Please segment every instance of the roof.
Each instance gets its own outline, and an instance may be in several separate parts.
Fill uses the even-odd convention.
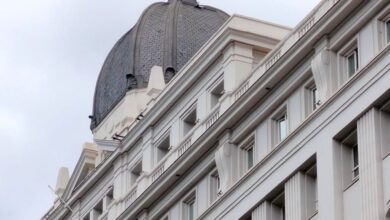
[[[146,87],[148,83],[151,69],[154,65],[162,66],[164,71],[164,76],[166,83],[174,76],[201,47],[222,25],[230,16],[220,10],[206,6],[199,6],[196,0],[170,0],[167,2],[162,2],[154,3],[145,10],[134,27],[123,36],[115,45],[109,54],[102,68],[96,84],[91,125],[91,130],[99,125],[105,117],[115,106],[129,90]]]

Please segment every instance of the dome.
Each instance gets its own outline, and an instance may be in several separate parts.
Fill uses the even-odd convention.
[[[167,83],[186,63],[200,48],[221,26],[228,19],[229,15],[220,10],[206,6],[199,6],[196,0],[170,0],[167,2],[162,2],[154,3],[145,10],[133,28],[129,31],[118,41],[110,52],[104,63],[97,81],[95,92],[93,108],[93,114],[91,117],[91,129],[94,129],[124,96],[126,92],[132,89],[143,88],[147,87],[151,68],[156,65],[163,67],[164,73],[164,78]]]

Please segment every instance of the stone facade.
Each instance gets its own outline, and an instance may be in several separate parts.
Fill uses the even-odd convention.
[[[204,219],[248,220],[390,220],[390,134],[390,5],[388,0],[362,1],[324,0],[294,29],[234,14],[166,85],[162,68],[158,66],[152,67],[148,87],[131,90],[94,131],[94,143],[86,145],[75,170],[68,181],[67,172],[61,168],[57,192],[60,198],[42,219],[125,220],[181,220]]]

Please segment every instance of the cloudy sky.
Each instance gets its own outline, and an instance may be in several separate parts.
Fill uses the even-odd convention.
[[[82,144],[92,139],[89,129],[89,120],[87,116],[91,113],[94,87],[100,68],[106,56],[118,38],[133,26],[143,9],[156,0],[0,0],[0,207],[0,219],[15,220],[26,220],[39,219],[52,204],[54,197],[47,185],[55,186],[58,167],[65,166],[73,170],[80,153]],[[199,0],[200,3],[215,6],[231,14],[236,13],[293,27],[320,1],[317,0]]]

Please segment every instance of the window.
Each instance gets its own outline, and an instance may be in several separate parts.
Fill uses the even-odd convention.
[[[112,188],[111,186],[107,194],[106,195],[106,201],[107,205],[106,205],[107,207],[110,206],[111,203],[113,202],[114,198],[113,194],[114,190],[113,186]]]
[[[220,194],[220,178],[217,170],[215,170],[211,172],[210,177],[210,203],[212,203],[217,200],[217,199]]]
[[[343,143],[344,147],[348,147],[349,155],[350,159],[348,163],[349,163],[349,169],[352,174],[352,180],[355,180],[359,175],[359,169],[358,150],[357,135],[357,131],[355,130],[345,138],[342,142],[342,145]]]
[[[340,79],[344,82],[348,80],[351,77],[355,75],[359,68],[359,55],[360,57],[359,51],[360,53],[358,46],[358,38],[354,37],[350,42],[346,42],[344,47],[339,50],[338,55],[339,63]]]
[[[288,113],[284,112],[279,117],[275,119],[276,125],[276,130],[277,134],[276,138],[278,144],[279,143],[287,137],[287,114]]]
[[[219,99],[222,97],[225,92],[224,87],[224,81],[222,80],[220,80],[216,86],[211,90],[210,95],[210,109],[212,109],[219,103]]]
[[[358,151],[358,147],[356,143],[352,148],[353,166],[352,170],[353,174],[353,177],[354,179],[358,177],[359,175],[359,166]]]
[[[131,171],[131,175],[130,179],[131,185],[134,185],[139,177],[141,176],[142,170],[142,161],[140,160],[133,168]]]
[[[183,136],[185,136],[187,134],[194,128],[198,121],[197,116],[196,109],[196,105],[194,105],[190,110],[183,118],[183,124],[182,122],[183,128]]]
[[[83,220],[90,220],[90,213],[87,214],[87,215],[83,217]]]
[[[287,107],[283,106],[274,112],[277,112],[271,118],[271,145],[273,147],[275,147],[287,137],[288,133],[288,122]]]
[[[183,219],[186,220],[195,220],[196,218],[196,197],[195,192],[192,192],[184,202],[183,205]]]
[[[306,203],[305,207],[306,213],[306,217],[307,219],[311,219],[318,211],[318,197],[317,176],[317,169],[316,164],[312,166],[305,172],[305,199]]]
[[[342,166],[343,181],[343,185],[346,190],[352,183],[354,183],[357,179],[358,181],[359,173],[359,151],[357,137],[357,131],[355,126],[355,129],[347,131],[343,131],[339,142],[341,147],[342,160],[343,168]]]
[[[358,68],[358,51],[356,47],[348,56],[347,54],[347,67],[348,75],[349,77],[353,76],[356,72]]]
[[[274,220],[285,220],[285,199],[284,192],[282,192],[274,198],[271,202],[272,211],[271,214],[271,219]]]
[[[306,112],[306,116],[308,116],[314,111],[321,105],[321,102],[319,97],[319,93],[315,83],[313,79],[311,79],[305,86],[305,98]]]
[[[167,155],[171,148],[170,141],[170,136],[168,133],[166,136],[162,138],[162,139],[158,144],[157,142],[157,146],[156,150],[157,150],[156,155],[157,159],[156,157],[157,162],[158,162],[162,159]]]
[[[161,219],[160,217],[160,220],[169,220],[169,215],[168,214],[164,215]]]
[[[99,217],[103,212],[103,201],[100,201],[94,208],[92,212],[93,212],[93,216],[95,217]]]
[[[246,172],[254,166],[254,153],[255,141],[255,137],[254,133],[252,134],[239,144],[240,152],[240,167],[241,165],[240,172],[241,170],[241,175],[245,174]]]

